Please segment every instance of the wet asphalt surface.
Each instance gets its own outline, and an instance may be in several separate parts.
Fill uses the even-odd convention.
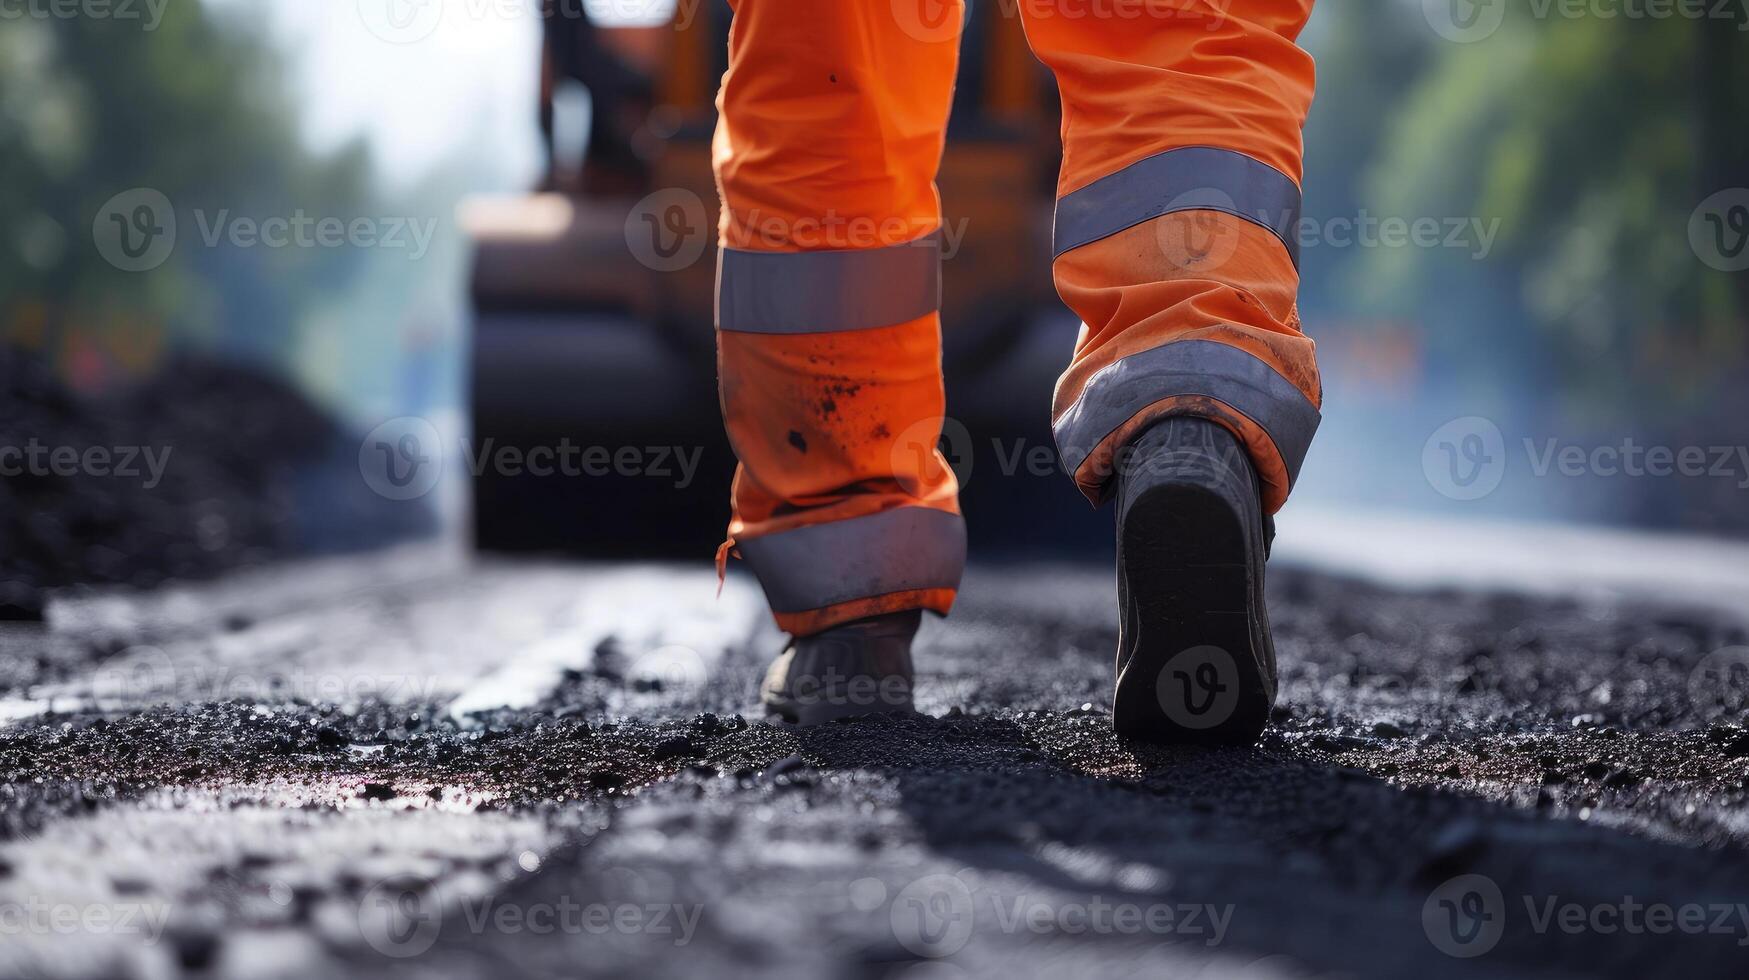
[[[1284,688],[1271,728],[1253,749],[1157,748],[1116,739],[1108,722],[1115,605],[1109,569],[1075,565],[974,567],[954,618],[927,624],[919,646],[921,716],[790,731],[761,723],[749,704],[758,673],[778,642],[747,583],[733,577],[720,600],[708,569],[452,562],[405,556],[256,572],[207,586],[72,598],[50,607],[47,624],[4,624],[0,656],[0,976],[1187,976],[1740,976],[1749,960],[1749,746],[1744,619],[1724,611],[1461,592],[1403,592],[1307,570],[1273,568],[1270,589]]]

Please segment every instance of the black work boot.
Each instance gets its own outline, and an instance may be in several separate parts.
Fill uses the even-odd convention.
[[[768,714],[789,724],[812,726],[839,719],[886,712],[912,712],[913,671],[910,647],[922,619],[920,609],[862,619],[796,640],[770,665],[761,688],[761,700]]]
[[[1274,524],[1262,513],[1259,483],[1250,457],[1234,435],[1219,424],[1194,417],[1169,417],[1148,428],[1120,457],[1116,479],[1120,628],[1113,719],[1118,734],[1157,743],[1251,744],[1260,735],[1276,696],[1276,665],[1264,597],[1264,563]]]

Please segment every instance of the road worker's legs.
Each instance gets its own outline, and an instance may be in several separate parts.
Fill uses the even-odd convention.
[[[966,547],[954,477],[939,455],[897,452],[894,447],[932,445],[944,406],[940,367],[938,197],[933,179],[942,153],[957,57],[957,35],[933,42],[901,29],[890,0],[736,0],[713,156],[723,202],[718,307],[719,370],[725,423],[741,463],[735,482],[730,542],[760,579],[780,627],[802,636],[872,615],[919,609],[946,612],[958,586]],[[958,1],[942,4],[944,16],[959,17]]]
[[[1071,365],[1059,381],[1052,413],[1057,443],[1080,488],[1095,502],[1114,495],[1118,544],[1119,642],[1112,725],[1126,736],[1164,742],[1250,743],[1266,725],[1276,694],[1276,665],[1263,588],[1269,514],[1284,503],[1319,420],[1320,391],[1312,342],[1300,333],[1296,307],[1301,129],[1313,91],[1312,61],[1293,42],[1310,11],[1310,0],[1153,0],[1096,8],[1031,0],[1021,3],[1033,49],[1057,75],[1062,98],[1064,158],[1058,191],[1053,271],[1059,294],[1085,322]]]
[[[1231,429],[1254,459],[1267,512],[1277,510],[1286,498],[1319,420],[1320,389],[1312,341],[1300,332],[1296,302],[1302,127],[1313,94],[1314,64],[1294,41],[1310,13],[1311,0],[1166,0],[1100,8],[1078,5],[1079,17],[1050,0],[1021,2],[1031,47],[1057,76],[1063,103],[1064,159],[1059,183],[1053,270],[1059,294],[1085,322],[1071,365],[1057,387],[1052,416],[1059,448],[1082,490],[1096,502],[1108,494],[1114,454],[1160,416],[1187,414],[1206,417]]]

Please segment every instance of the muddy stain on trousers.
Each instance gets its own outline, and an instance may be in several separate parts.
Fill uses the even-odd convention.
[[[954,475],[935,449],[944,410],[940,347],[941,205],[936,187],[957,64],[963,0],[736,0],[712,157],[723,202],[716,314],[722,410],[739,461],[726,554],[738,553],[759,577],[779,626],[801,636],[870,615],[921,607],[945,614],[954,600],[966,549]],[[1032,50],[1054,73],[1061,93],[1063,160],[1058,186],[1052,269],[1057,292],[1084,324],[1051,408],[1058,450],[1081,490],[1097,505],[1105,495],[1115,453],[1152,421],[1175,413],[1206,417],[1230,428],[1253,456],[1269,513],[1285,502],[1319,421],[1321,393],[1312,341],[1301,333],[1297,307],[1302,129],[1314,88],[1313,60],[1296,44],[1312,0],[1140,0],[1133,4],[1015,0]]]

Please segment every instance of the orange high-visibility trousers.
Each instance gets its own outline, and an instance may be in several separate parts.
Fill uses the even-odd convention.
[[[739,460],[728,543],[759,577],[779,626],[800,636],[884,611],[950,608],[964,564],[965,536],[953,473],[932,447],[943,416],[939,308],[941,203],[933,180],[941,157],[956,67],[963,0],[734,0],[729,63],[719,96],[714,160],[722,201],[717,318],[722,411]],[[1052,270],[1059,295],[1085,323],[1053,403],[1053,429],[1064,464],[1091,501],[1101,502],[1119,450],[1152,421],[1175,413],[1206,417],[1230,428],[1253,456],[1269,513],[1284,503],[1321,416],[1314,343],[1300,331],[1296,302],[1303,124],[1315,87],[1312,59],[1294,43],[1310,13],[1311,0],[1016,0],[1031,47],[1058,79],[1064,117]]]

